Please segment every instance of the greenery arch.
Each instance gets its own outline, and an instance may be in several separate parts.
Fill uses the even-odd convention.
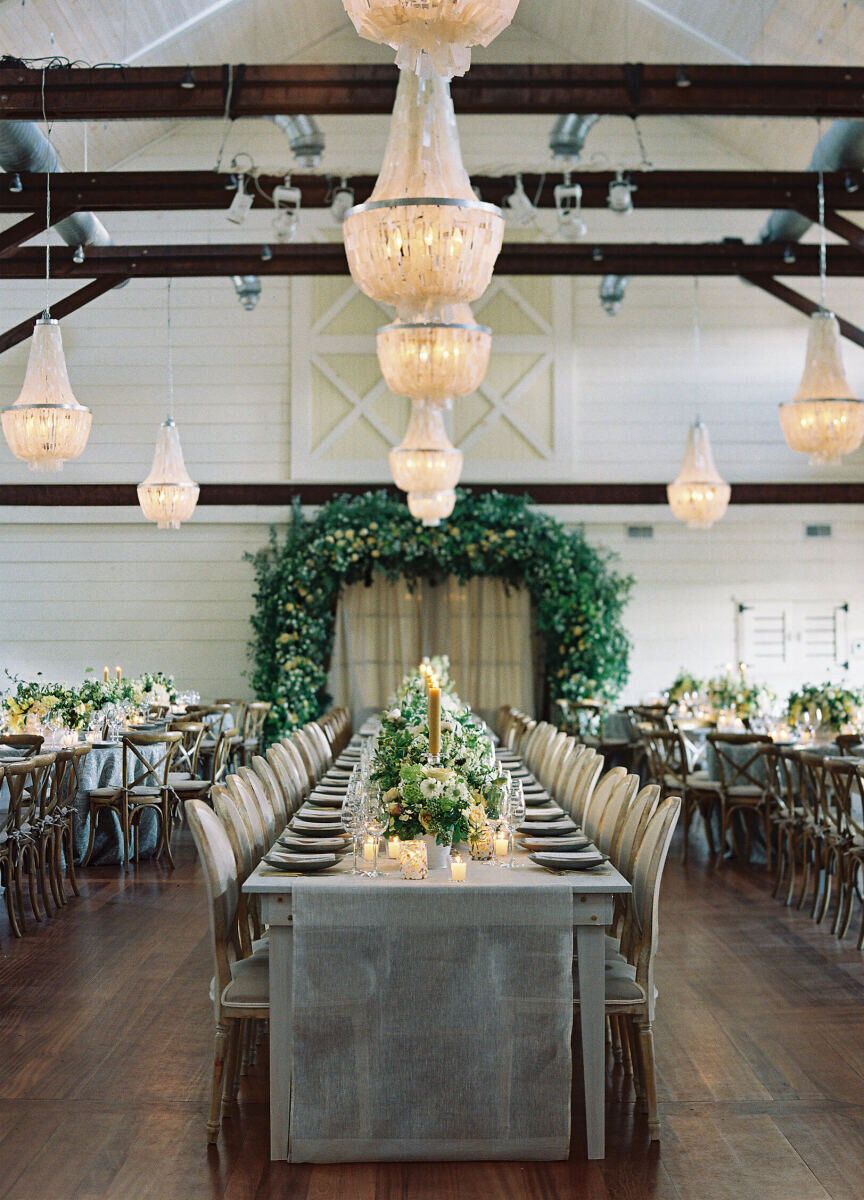
[[[411,517],[403,500],[384,491],[337,497],[320,508],[312,521],[304,520],[298,504],[294,509],[292,523],[282,539],[271,529],[269,546],[249,556],[256,578],[252,680],[256,696],[272,701],[271,729],[275,735],[317,717],[328,704],[326,667],[332,650],[337,602],[343,587],[382,574],[392,581],[404,577],[410,587],[422,579],[441,580],[452,574],[462,583],[477,575],[498,577],[515,586],[526,585],[532,596],[536,626],[544,642],[544,665],[550,694],[572,700],[602,696],[613,700],[627,679],[629,642],[620,619],[633,580],[617,575],[610,566],[612,555],[589,546],[578,529],[570,529],[532,507],[531,498],[492,493],[476,494],[460,489],[452,517],[439,527],[425,528]]]

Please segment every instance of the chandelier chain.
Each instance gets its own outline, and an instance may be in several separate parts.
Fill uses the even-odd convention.
[[[173,360],[172,347],[172,289],[173,279],[169,277],[167,283],[167,370],[168,392],[168,421],[173,421],[174,391]]]
[[[46,172],[46,232],[45,255],[46,286],[44,315],[45,319],[50,318],[50,282],[51,208],[51,172],[49,168]],[[43,66],[41,77],[41,98],[42,114],[46,129],[47,136],[50,144],[53,123],[49,124],[47,117],[46,104],[46,80],[47,66]]]
[[[824,173],[820,168],[818,178],[818,218],[820,231],[819,254],[820,286],[820,307],[823,312],[827,312],[826,297],[827,253],[825,223]]]
[[[695,384],[694,388],[697,407],[696,424],[700,423],[701,418],[698,410],[701,403],[701,344],[700,311],[699,277],[693,276],[694,292],[692,326],[692,337],[694,364],[694,376]]]

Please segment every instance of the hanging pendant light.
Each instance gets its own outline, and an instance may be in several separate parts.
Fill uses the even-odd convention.
[[[384,162],[370,200],[350,209],[343,224],[345,247],[351,274],[358,287],[372,299],[395,307],[400,315],[406,312],[436,321],[442,306],[478,299],[488,286],[503,239],[504,221],[500,208],[477,200],[461,158],[455,115],[446,80],[435,77],[427,80],[405,71],[401,72]]]
[[[92,415],[89,409],[79,404],[72,391],[64,355],[59,323],[50,317],[50,241],[51,217],[50,172],[46,172],[46,305],[41,317],[35,323],[24,383],[18,399],[0,415],[4,435],[13,455],[27,462],[32,470],[61,471],[64,462],[78,457],[86,446],[92,422]]]
[[[448,78],[466,73],[470,65],[470,47],[476,45],[487,46],[513,19],[519,0],[343,0],[345,9],[360,36],[377,43],[389,45],[397,51],[396,64],[400,69],[414,71],[424,76],[433,74]]]
[[[675,517],[686,522],[692,529],[708,529],[716,521],[724,517],[731,495],[731,488],[721,477],[714,462],[707,427],[698,419],[689,430],[682,467],[675,481],[667,486],[668,503]]]
[[[201,489],[191,478],[186,470],[178,431],[172,415],[173,405],[173,368],[171,348],[171,279],[168,283],[168,373],[169,409],[167,419],[160,425],[151,471],[137,489],[139,504],[146,519],[156,522],[158,529],[179,529],[182,522],[190,519],[194,512]]]
[[[491,347],[491,329],[475,322],[468,304],[454,305],[446,314],[447,318],[437,321],[421,321],[399,320],[378,329],[376,341],[379,364],[387,386],[392,392],[447,407],[453,397],[467,395],[476,390],[486,375]]]
[[[681,469],[675,481],[667,486],[667,500],[674,516],[684,521],[693,529],[707,529],[724,516],[731,496],[731,489],[718,472],[714,460],[707,428],[698,418],[689,430]],[[697,401],[701,391],[701,344],[699,314],[699,277],[694,277],[694,291],[692,335],[693,368]]]
[[[414,399],[412,403],[412,414],[401,445],[390,451],[389,462],[396,486],[405,492],[425,494],[438,493],[454,489],[459,480],[463,462],[463,454],[452,445],[445,429],[442,409],[421,399]]]
[[[811,465],[836,464],[844,455],[857,450],[864,438],[864,402],[855,398],[846,378],[842,357],[839,326],[835,317],[826,307],[827,248],[825,243],[824,204],[824,178],[820,171],[818,186],[820,241],[820,308],[811,315],[803,376],[793,400],[779,406],[780,424],[788,446],[796,452],[809,454]]]
[[[442,520],[448,518],[454,510],[456,497],[454,489],[431,492],[409,492],[407,498],[408,507],[411,514],[414,518],[420,520],[424,526],[431,527],[439,525]]]

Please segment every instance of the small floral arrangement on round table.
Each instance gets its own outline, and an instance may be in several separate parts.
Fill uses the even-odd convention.
[[[820,726],[833,733],[841,732],[844,726],[853,725],[858,726],[864,713],[864,693],[860,690],[855,690],[827,681],[820,685],[806,684],[788,696],[788,721],[793,726],[805,723],[804,717],[815,728]]]

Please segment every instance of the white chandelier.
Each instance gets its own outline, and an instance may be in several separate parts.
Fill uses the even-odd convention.
[[[359,35],[376,43],[389,45],[397,51],[396,64],[402,69],[425,75],[435,74],[447,78],[465,73],[470,65],[470,46],[477,45],[487,46],[512,20],[519,0],[343,0],[345,8]]]
[[[402,444],[390,451],[389,462],[396,486],[409,493],[428,495],[443,492],[451,492],[459,481],[464,455],[452,445],[445,429],[442,409],[422,399],[413,399],[411,416]]]
[[[72,392],[66,365],[59,326],[47,309],[35,324],[24,383],[18,399],[0,415],[4,435],[12,453],[35,470],[61,471],[64,462],[78,457],[86,446],[93,417],[89,409],[79,404]]]
[[[831,464],[839,462],[842,456],[857,449],[864,438],[864,402],[855,398],[846,378],[842,358],[839,327],[834,314],[823,309],[811,314],[803,376],[793,400],[779,406],[780,423],[787,443],[793,451],[809,454],[811,464]]]
[[[842,456],[856,450],[864,438],[864,403],[854,397],[845,375],[842,358],[839,325],[826,304],[827,252],[825,234],[824,177],[820,170],[818,180],[818,203],[820,286],[820,308],[811,315],[804,371],[799,387],[792,401],[779,406],[780,423],[787,443],[793,451],[810,454],[810,464],[823,465],[838,463]]]
[[[689,430],[683,463],[675,482],[667,486],[668,503],[675,517],[686,522],[692,529],[707,529],[725,514],[731,495],[731,488],[721,477],[714,462],[707,427],[698,419]]]
[[[61,471],[64,462],[78,457],[86,446],[92,422],[92,415],[89,409],[79,404],[73,393],[69,379],[58,321],[50,317],[50,245],[51,215],[50,172],[46,172],[46,244],[45,248],[46,294],[45,310],[35,324],[23,387],[15,403],[0,414],[4,435],[13,455],[27,462],[32,470]]]
[[[407,496],[408,509],[414,518],[420,520],[424,526],[432,527],[437,525],[452,514],[455,504],[455,491],[451,489],[432,492],[409,492]]]
[[[168,336],[168,371],[169,411],[166,419],[159,428],[151,471],[137,488],[139,502],[144,518],[156,522],[158,529],[179,529],[182,522],[192,518],[201,489],[191,478],[186,470],[178,431],[172,415],[173,405],[173,369],[171,347],[171,282],[169,278],[167,312]]]
[[[468,395],[478,387],[486,374],[491,348],[491,329],[475,322],[469,305],[463,304],[454,306],[438,321],[421,321],[399,320],[378,329],[376,342],[379,364],[388,388],[395,393],[447,407],[452,397]]]
[[[505,223],[500,208],[477,200],[461,158],[455,116],[447,82],[440,78],[421,79],[406,71],[401,72],[384,162],[370,200],[349,210],[343,225],[346,254],[354,282],[368,297],[404,312],[435,320],[443,306],[479,299],[488,285],[502,243]]]

